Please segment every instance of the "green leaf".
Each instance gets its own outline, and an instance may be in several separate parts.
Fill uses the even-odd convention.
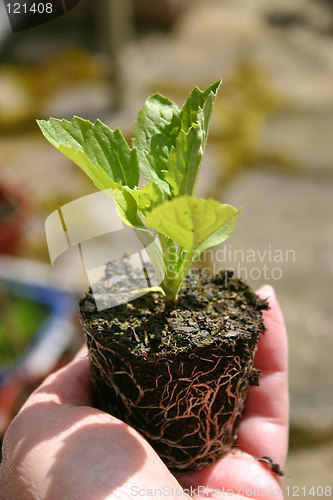
[[[120,186],[120,188],[114,190],[113,194],[116,205],[117,211],[120,217],[125,224],[132,226],[137,237],[146,251],[154,267],[156,275],[162,280],[164,275],[164,270],[162,254],[158,246],[154,240],[154,235],[149,227],[148,229],[137,213],[137,209],[138,209],[135,197],[139,191],[129,189],[129,188]]]
[[[151,182],[144,186],[140,191],[133,191],[133,195],[135,196],[137,203],[139,212],[144,215],[150,211],[164,201],[163,193],[155,183]]]
[[[147,99],[142,109],[139,111],[135,127],[135,135],[133,142],[139,156],[140,169],[147,180],[153,182],[163,191],[168,195],[170,194],[170,188],[163,178],[163,173],[167,168],[168,159],[171,149],[174,144],[180,129],[180,111],[175,103],[157,93]]]
[[[202,146],[203,140],[203,132],[201,127],[197,124],[193,124],[187,133],[181,130],[176,141],[176,146],[172,148],[168,162],[168,170],[165,175],[165,179],[170,185],[172,196],[192,195],[195,189],[199,172],[200,166],[203,156],[203,150]]]
[[[139,176],[139,168],[136,150],[131,150],[121,133],[119,129],[112,131],[108,127],[98,120],[94,124],[75,116],[71,122],[51,118],[47,121],[41,120],[37,122],[43,133],[50,143],[85,171],[85,172],[99,189],[116,188],[120,183],[132,188],[138,184]]]
[[[196,250],[196,256],[198,256],[207,249],[219,244],[223,243],[232,233],[234,229],[237,219],[238,215],[241,213],[242,209],[235,209],[234,207],[227,204],[222,204],[219,206],[224,206],[224,215],[225,219],[221,226],[206,239],[203,242]]]
[[[168,161],[168,169],[164,176],[170,187],[173,196],[190,195],[194,193],[205,148],[206,144],[210,119],[217,93],[221,82],[216,82],[203,92],[196,87],[192,91],[181,112],[181,124],[182,128],[176,140],[175,146],[172,147]]]
[[[147,225],[178,243],[184,249],[197,256],[205,249],[223,242],[230,236],[234,227],[238,215],[241,211],[229,205],[220,203],[212,199],[193,198],[189,196],[181,196],[160,205],[147,215],[146,220]]]
[[[134,190],[129,190],[128,188],[120,186],[120,187],[113,190],[113,196],[115,201],[118,214],[124,223],[130,226],[143,226],[144,224],[138,215],[137,211],[138,209],[134,194]]]
[[[221,84],[221,79],[208,87],[205,91],[201,91],[198,87],[195,87],[190,94],[181,112],[181,127],[186,133],[194,123],[201,123],[202,128],[207,139],[208,130],[212,111],[219,88]]]

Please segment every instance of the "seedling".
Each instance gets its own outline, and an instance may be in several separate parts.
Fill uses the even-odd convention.
[[[195,189],[206,145],[211,114],[221,81],[217,81],[204,91],[195,87],[181,110],[172,101],[157,93],[148,98],[138,114],[132,148],[128,145],[119,129],[112,131],[98,119],[94,124],[76,116],[70,121],[54,119],[37,121],[41,130],[50,143],[84,170],[97,187],[102,190],[112,189],[119,216],[127,225],[157,231],[160,244],[151,256],[153,264],[157,266],[162,263],[164,270],[164,279],[160,287],[167,301],[173,301],[193,263],[203,251],[225,241],[233,231],[240,210],[212,199],[195,198]],[[140,190],[139,185],[140,171],[147,183]]]
[[[258,371],[253,368],[253,359],[260,332],[264,331],[261,310],[267,307],[245,283],[232,277],[232,273],[223,271],[214,277],[207,277],[200,273],[194,278],[189,271],[194,261],[203,251],[226,240],[233,231],[240,210],[212,199],[197,198],[194,193],[206,145],[211,114],[220,84],[219,80],[203,91],[195,87],[181,110],[171,101],[158,93],[149,97],[138,114],[132,148],[127,143],[119,130],[112,131],[98,120],[94,124],[75,116],[72,121],[52,119],[38,122],[43,133],[50,143],[81,167],[100,190],[111,190],[121,221],[134,228],[142,228],[137,233],[144,243],[151,232],[157,233],[159,241],[149,256],[157,272],[163,266],[163,280],[158,290],[164,294],[150,293],[108,309],[97,310],[91,289],[80,303],[81,318],[86,337],[96,400],[99,408],[126,422],[143,434],[169,468],[174,471],[199,470],[227,453],[234,442],[249,384],[257,384]],[[135,272],[122,260],[105,265],[105,276],[99,284],[104,295],[112,293],[112,277],[116,273],[125,289]],[[139,188],[140,171],[147,183]],[[146,290],[156,293],[157,287]]]

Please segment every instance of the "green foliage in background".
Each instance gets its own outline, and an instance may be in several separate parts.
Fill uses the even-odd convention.
[[[0,330],[0,366],[6,366],[16,360],[23,352],[25,348],[29,345],[49,313],[49,309],[44,305],[36,303],[24,297],[14,297],[2,292],[0,294],[0,313],[1,317]]]

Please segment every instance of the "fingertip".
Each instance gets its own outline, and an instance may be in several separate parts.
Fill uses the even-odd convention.
[[[268,299],[276,296],[274,288],[269,284],[265,284],[258,289],[256,293],[263,299]]]

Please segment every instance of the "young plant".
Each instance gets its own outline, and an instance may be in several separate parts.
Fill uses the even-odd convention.
[[[47,121],[39,120],[38,124],[48,141],[83,170],[100,190],[112,190],[118,213],[124,223],[130,226],[156,230],[161,246],[156,245],[154,253],[151,257],[153,264],[157,266],[162,263],[164,270],[164,278],[161,287],[167,301],[175,300],[183,281],[194,261],[205,250],[225,241],[233,231],[240,210],[212,199],[195,198],[194,194],[206,144],[211,114],[221,81],[217,81],[203,91],[195,87],[181,110],[172,101],[157,93],[148,98],[138,114],[132,148],[128,145],[119,129],[112,131],[98,119],[94,124],[79,117],[74,117],[71,122],[51,118]],[[138,184],[140,171],[148,182],[140,189]],[[147,233],[141,231],[142,239]]]
[[[235,439],[249,384],[257,383],[258,373],[253,367],[254,355],[260,332],[264,331],[261,310],[267,307],[244,282],[232,277],[232,273],[223,271],[212,278],[199,273],[195,279],[190,275],[184,280],[194,260],[205,250],[226,240],[232,231],[240,210],[212,199],[197,198],[194,193],[206,144],[210,119],[220,82],[215,82],[204,91],[194,88],[181,110],[172,102],[158,93],[149,97],[138,114],[132,148],[127,143],[119,130],[112,131],[98,120],[94,124],[75,116],[72,121],[52,119],[38,122],[45,137],[58,149],[82,168],[100,190],[111,190],[121,220],[133,228],[147,250],[151,248],[152,235],[157,233],[155,248],[149,255],[158,275],[163,265],[160,289],[166,295],[149,294],[116,307],[100,310],[96,307],[91,289],[80,302],[81,321],[86,338],[91,372],[98,407],[132,426],[146,438],[171,471],[198,471],[228,453]],[[127,265],[119,268],[121,283],[127,286],[127,279],[132,271]],[[102,279],[103,293],[114,290],[107,279]],[[114,272],[112,263],[106,267],[105,278]],[[139,188],[140,171],[148,182]]]

